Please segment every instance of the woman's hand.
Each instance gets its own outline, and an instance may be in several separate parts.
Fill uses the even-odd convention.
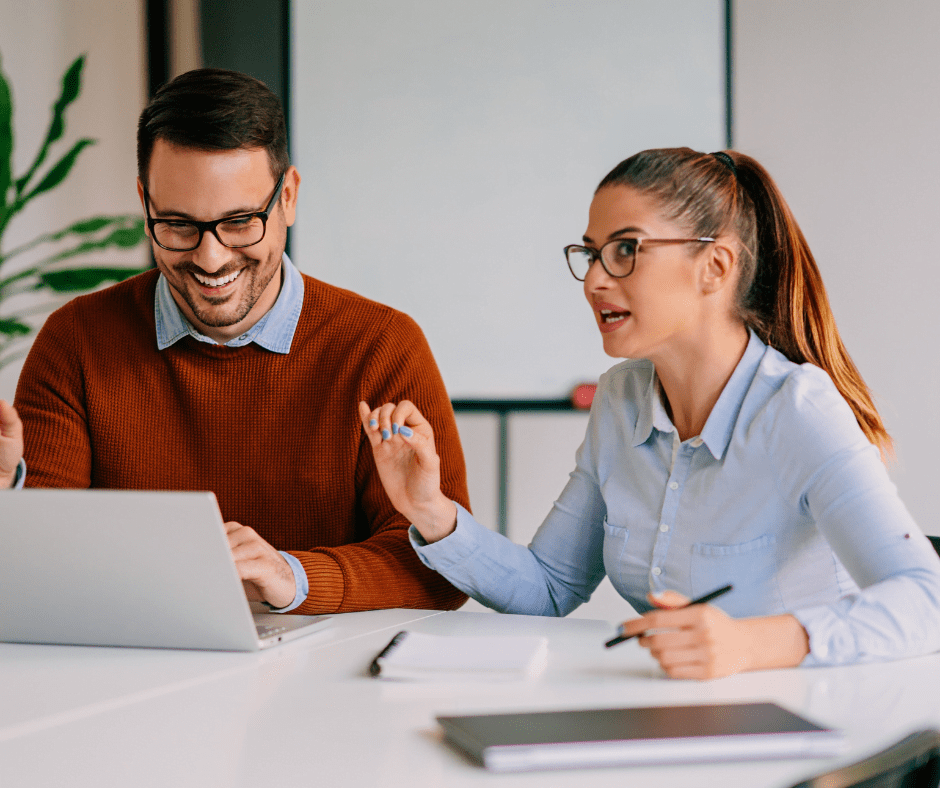
[[[456,526],[456,505],[440,492],[440,459],[436,452],[432,428],[413,403],[406,400],[396,404],[387,403],[372,411],[366,402],[359,402],[359,412],[365,433],[369,439],[380,478],[394,507],[412,523],[428,543],[437,541],[452,533]]]
[[[658,609],[623,624],[623,635],[642,634],[638,639],[639,645],[648,649],[669,677],[687,679],[712,679],[750,670],[797,666],[809,652],[808,636],[796,618],[789,614],[751,619],[734,619],[715,606],[708,604],[688,605],[689,600],[677,592],[667,591],[657,596],[650,594],[648,598]]]

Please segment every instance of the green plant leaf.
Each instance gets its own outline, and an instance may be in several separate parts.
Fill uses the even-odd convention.
[[[134,244],[142,242],[146,236],[144,220],[138,216],[133,214],[93,217],[78,221],[59,231],[42,235],[4,255],[0,255],[0,264],[9,259],[30,250],[43,243],[59,241],[71,235],[84,236],[96,233],[111,226],[116,226],[122,229],[133,230],[133,237],[137,239]],[[127,248],[127,243],[114,244]]]
[[[82,150],[89,145],[94,144],[95,140],[84,138],[76,142],[69,152],[52,167],[33,190],[18,200],[14,205],[14,211],[20,210],[25,204],[39,195],[56,187],[67,177]]]
[[[34,289],[38,290],[47,287],[56,292],[62,293],[89,290],[94,288],[107,281],[121,281],[148,269],[144,268],[131,268],[125,267],[115,268],[90,267],[92,268],[71,269],[58,271],[46,272],[39,275],[39,281]]]
[[[136,220],[134,226],[117,229],[101,239],[85,241],[71,248],[64,250],[44,259],[35,265],[36,269],[43,269],[57,262],[94,251],[98,251],[113,247],[125,248],[132,248],[137,245],[146,237],[143,220]]]
[[[56,235],[55,241],[68,234],[89,234],[98,231],[111,224],[125,221],[129,217],[123,216],[111,217],[103,216],[100,216],[78,221]]]
[[[146,237],[146,233],[144,230],[144,221],[140,220],[137,226],[117,229],[109,236],[108,240],[118,247],[125,248],[133,248],[142,242]]]
[[[0,215],[4,214],[7,204],[7,193],[9,189],[12,177],[13,126],[12,121],[12,94],[7,81],[2,71],[0,71]]]
[[[21,322],[14,318],[0,318],[0,334],[12,336],[23,336],[28,335],[32,331],[31,327]]]
[[[59,97],[53,106],[53,116],[44,141],[33,163],[25,175],[16,181],[16,193],[18,197],[22,194],[28,184],[45,160],[51,145],[63,136],[65,129],[65,109],[80,95],[82,74],[85,60],[85,56],[81,55],[70,66],[63,77],[61,91]]]

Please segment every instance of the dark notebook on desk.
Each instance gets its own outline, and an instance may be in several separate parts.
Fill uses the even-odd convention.
[[[495,771],[511,771],[598,766],[642,765],[737,760],[820,757],[836,754],[842,747],[842,732],[824,728],[771,702],[699,705],[626,708],[437,717],[449,740],[482,766]]]

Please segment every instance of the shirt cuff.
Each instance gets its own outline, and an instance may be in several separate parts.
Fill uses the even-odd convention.
[[[807,632],[810,651],[801,663],[803,667],[827,666],[853,663],[860,660],[860,649],[851,628],[841,615],[831,606],[817,606],[810,608],[791,612]],[[845,605],[846,600],[840,600],[837,606]]]
[[[291,569],[293,573],[295,581],[295,597],[291,604],[282,608],[270,608],[270,611],[276,613],[286,613],[300,606],[307,598],[309,591],[309,585],[307,575],[300,562],[296,557],[283,551],[279,551],[280,555],[284,557]]]
[[[11,489],[23,489],[25,481],[26,471],[26,466],[25,459],[22,457],[18,464]]]
[[[409,529],[409,538],[421,561],[428,567],[437,571],[445,572],[449,569],[468,560],[479,548],[479,540],[477,536],[477,529],[486,530],[484,526],[480,525],[465,508],[455,501],[457,512],[456,528],[451,534],[433,543],[428,543],[413,524]]]

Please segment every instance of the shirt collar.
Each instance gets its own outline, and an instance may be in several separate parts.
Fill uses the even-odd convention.
[[[749,328],[749,341],[742,357],[721,393],[708,418],[700,436],[716,459],[721,459],[729,444],[740,408],[766,349],[766,345]],[[664,407],[660,393],[660,384],[654,370],[643,401],[640,405],[635,428],[633,446],[639,446],[648,440],[654,428],[664,433],[674,432],[675,428]]]
[[[277,300],[268,312],[249,330],[225,343],[226,347],[240,347],[252,342],[275,353],[288,354],[303,305],[304,284],[300,273],[284,252],[282,264],[282,284]],[[154,304],[156,331],[158,349],[162,351],[187,335],[201,342],[216,345],[215,341],[196,330],[181,311],[172,296],[168,282],[161,273],[157,282]]]

